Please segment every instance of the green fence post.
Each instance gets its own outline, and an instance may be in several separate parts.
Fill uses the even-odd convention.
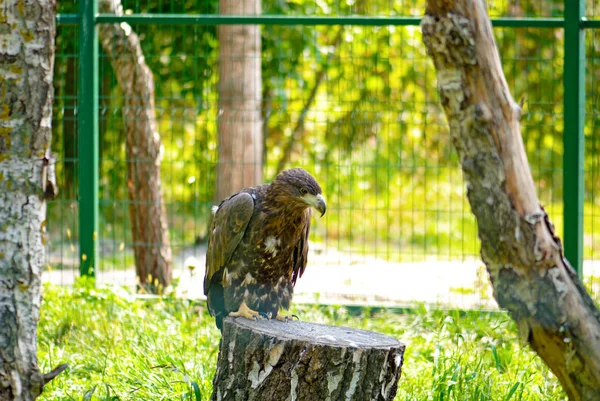
[[[98,106],[98,32],[95,22],[97,11],[97,0],[92,0],[80,1],[79,58],[78,126],[79,197],[79,218],[80,274],[93,276],[97,261],[98,203],[98,155],[99,151]]]
[[[564,129],[563,134],[564,150],[563,165],[564,231],[563,236],[566,257],[577,272],[578,276],[582,278],[583,256],[583,233],[584,181],[584,138],[585,106],[585,37],[582,20],[585,14],[585,0],[565,0],[564,79]]]

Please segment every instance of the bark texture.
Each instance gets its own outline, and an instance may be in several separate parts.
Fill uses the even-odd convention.
[[[172,283],[172,253],[170,245],[166,211],[164,203],[160,170],[162,155],[162,146],[155,114],[153,75],[145,61],[140,44],[139,38],[129,25],[125,24],[100,24],[99,27],[102,46],[109,59],[125,98],[123,114],[126,133],[127,180],[132,237],[137,274],[140,286],[148,292],[159,293]],[[100,0],[99,7],[101,12],[123,15],[121,0]]]
[[[215,196],[215,202],[219,202],[224,198],[245,187],[262,184],[263,139],[261,109],[262,101],[261,46],[260,27],[256,25],[219,25],[218,30],[220,49],[219,69],[220,75],[219,81],[218,142],[219,159],[217,167],[217,180]],[[220,0],[220,14],[252,15],[261,13],[261,0]]]
[[[326,400],[330,401],[371,400],[394,400],[402,368],[405,346],[394,338],[377,333],[362,330],[293,321],[288,323],[271,320],[252,321],[242,318],[227,318],[224,322],[223,333],[216,372],[213,382],[212,401],[243,401],[262,400],[303,401]]]
[[[459,156],[468,191],[468,198],[473,212],[477,218],[479,234],[482,244],[481,254],[487,268],[498,304],[509,311],[518,325],[521,335],[549,366],[560,381],[571,400],[600,400],[600,315],[593,302],[563,255],[561,244],[546,213],[539,203],[520,133],[520,109],[511,96],[501,68],[501,63],[483,0],[429,0],[426,13],[421,25],[424,42],[437,70],[440,99],[449,123],[451,137]]]
[[[46,221],[46,197],[53,194],[55,186],[52,161],[50,156],[55,26],[55,0],[42,0],[31,2],[5,0],[0,8],[0,114],[0,400],[33,400],[43,391],[44,377],[37,367],[37,326],[39,319],[41,296],[41,272],[45,258],[44,236]]]

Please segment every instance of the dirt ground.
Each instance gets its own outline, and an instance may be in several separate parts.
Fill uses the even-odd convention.
[[[409,263],[394,263],[375,257],[328,248],[311,251],[306,271],[296,285],[294,302],[301,303],[347,304],[393,306],[409,306],[419,303],[466,309],[497,309],[486,272],[482,262],[474,258],[450,261],[435,260]],[[174,290],[180,296],[195,299],[203,299],[203,282],[205,263],[205,247],[199,246],[182,250],[174,259],[174,275],[176,283]],[[102,266],[96,273],[98,284],[118,285],[134,288],[136,281],[134,266],[125,270]],[[50,268],[59,256],[51,255],[48,269],[43,272],[43,281],[61,285],[72,285],[79,273],[75,266],[56,270]],[[583,263],[586,277],[595,277],[594,296],[600,298],[600,260],[590,260]]]

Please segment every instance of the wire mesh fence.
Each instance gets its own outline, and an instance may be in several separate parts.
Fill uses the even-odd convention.
[[[416,301],[482,308],[494,307],[486,272],[479,260],[476,224],[469,207],[458,161],[449,139],[447,124],[438,102],[435,72],[422,44],[418,21],[387,25],[378,21],[382,18],[419,17],[425,8],[422,1],[283,1],[262,1],[262,15],[286,16],[373,17],[354,26],[334,21],[321,24],[274,22],[261,24],[260,107],[264,153],[261,163],[264,181],[270,181],[281,167],[301,166],[311,171],[320,182],[328,202],[328,213],[313,222],[309,268],[296,287],[299,300],[397,305]],[[145,23],[122,25],[139,36],[144,59],[154,76],[156,127],[162,141],[161,176],[177,290],[192,297],[201,295],[207,229],[217,181],[219,120],[224,114],[219,105],[219,63],[224,61],[217,24]],[[524,97],[523,137],[541,202],[561,234],[563,225],[563,90],[564,31],[560,27],[526,27],[497,27],[494,31],[509,86],[516,100]],[[145,163],[126,153],[126,112],[128,95],[121,90],[107,53],[99,51],[99,216],[95,273],[99,281],[135,287],[136,277],[129,207],[127,163]],[[49,205],[48,280],[69,285],[79,274],[78,145],[81,133],[77,126],[79,26],[59,24],[57,39],[53,150],[58,157],[57,176],[62,193]],[[587,63],[585,140],[584,273],[597,298],[600,281],[600,201],[596,193],[599,171],[598,146],[600,37],[597,30],[588,29],[586,39]],[[552,24],[563,16],[562,1],[488,1],[491,18],[532,18]],[[219,1],[191,1],[123,0],[125,14],[153,13],[171,16],[185,14],[218,15]],[[77,13],[77,3],[60,8],[59,13]],[[243,119],[241,109],[226,118]],[[594,16],[598,8],[591,2],[587,10]],[[244,58],[244,40],[239,53],[232,58]]]
[[[585,188],[586,192],[584,210],[584,245],[586,249],[584,267],[586,274],[588,287],[591,288],[594,298],[599,300],[600,296],[600,212],[598,206],[600,202],[600,141],[600,30],[589,30],[586,36],[586,53],[587,57],[586,70],[586,89],[587,99],[586,106],[585,147],[586,154],[585,163]],[[595,4],[590,7],[591,17],[600,17],[600,8]]]
[[[48,216],[47,269],[54,272],[53,280],[62,283],[73,281],[75,272],[73,268],[78,271],[79,256],[78,251],[78,209],[77,186],[78,164],[77,139],[78,135],[77,115],[78,63],[78,29],[77,25],[58,24],[57,29],[54,77],[53,131],[52,150],[56,157],[56,178],[60,186],[58,196],[53,200],[48,202],[47,212]],[[64,7],[60,11],[68,12],[73,10]]]

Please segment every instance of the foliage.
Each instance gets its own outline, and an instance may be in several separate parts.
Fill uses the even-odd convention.
[[[186,300],[171,298],[139,299],[119,290],[96,289],[91,281],[82,280],[73,288],[45,286],[39,331],[39,363],[44,372],[61,363],[68,363],[70,368],[47,386],[40,400],[193,399],[209,399],[218,350],[219,334],[205,308]],[[325,307],[299,306],[292,311],[304,320],[375,330],[395,337],[407,344],[403,373],[396,400],[454,400],[459,401],[478,400],[562,400],[564,396],[556,380],[537,356],[517,340],[517,330],[507,314],[432,310],[419,306],[407,314],[332,306]]]
[[[272,178],[280,165],[303,166],[314,172],[323,186],[330,207],[326,218],[313,231],[313,240],[355,244],[385,244],[387,255],[390,248],[419,259],[432,254],[444,259],[476,254],[478,247],[474,220],[465,201],[465,187],[438,102],[435,72],[425,52],[418,27],[269,25],[262,28],[263,115],[265,123],[265,177]],[[218,89],[218,40],[215,26],[137,25],[131,28],[140,36],[146,61],[154,73],[158,124],[164,146],[162,174],[174,248],[204,237],[213,199],[217,149]],[[541,200],[559,227],[562,210],[562,78],[563,32],[559,29],[531,28],[527,29],[497,28],[495,32],[507,80],[516,100],[526,97],[522,121],[524,141]],[[70,227],[76,239],[77,160],[76,111],[77,29],[65,25],[59,28],[57,43],[54,150],[62,161],[57,170],[61,191],[60,198],[49,207],[49,228],[57,242],[64,241],[65,224]],[[130,244],[127,223],[126,161],[122,116],[123,98],[107,60],[102,56],[100,84],[101,160],[100,172],[101,240]],[[421,16],[425,1],[262,0],[263,13],[281,15],[318,15]],[[600,186],[600,166],[597,116],[597,70],[591,62],[587,84],[589,97],[586,127],[586,258],[600,253],[600,241],[590,228],[600,221],[599,202],[594,190]],[[218,0],[123,0],[125,10],[136,13],[218,13]],[[492,17],[561,17],[563,1],[496,1],[488,2]],[[587,53],[597,57],[600,37],[588,34]],[[289,145],[294,144],[289,158],[285,158]],[[62,11],[72,13],[74,9],[64,5]]]

